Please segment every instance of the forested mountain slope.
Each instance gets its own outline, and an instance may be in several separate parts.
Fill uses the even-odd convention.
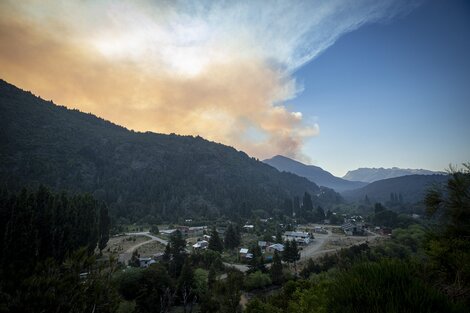
[[[448,181],[449,177],[448,175],[407,175],[409,176],[404,176],[381,180],[369,184],[361,188],[353,190],[346,191],[340,194],[346,199],[353,201],[364,200],[366,196],[373,202],[384,202],[389,201],[392,193],[402,199],[402,203],[416,203],[424,200],[424,196],[427,190],[434,186],[440,186],[444,184]]]
[[[248,217],[252,210],[264,210],[269,213],[274,209],[282,209],[283,200],[308,192],[312,194],[314,202],[325,205],[329,201],[337,201],[338,195],[329,189],[321,189],[309,180],[287,173],[283,173],[230,147],[197,137],[133,132],[92,115],[65,108],[44,100],[0,80],[0,183],[6,184],[11,189],[44,184],[58,190],[68,190],[92,193],[97,199],[107,201],[112,215],[128,217],[131,221],[143,217],[170,220],[192,216],[211,218],[215,216],[235,214]]]

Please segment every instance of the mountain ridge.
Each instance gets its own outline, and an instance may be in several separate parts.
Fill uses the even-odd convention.
[[[0,130],[0,182],[14,188],[44,184],[56,190],[68,190],[74,192],[88,192],[110,205],[110,211],[115,217],[126,218],[131,222],[137,219],[160,220],[177,220],[186,216],[191,217],[211,218],[223,215],[233,215],[250,216],[253,210],[260,210],[270,214],[275,210],[281,210],[286,199],[309,192],[317,204],[327,205],[331,201],[339,201],[339,195],[325,188],[321,188],[304,178],[288,173],[281,173],[272,167],[250,157],[245,153],[228,146],[208,141],[200,137],[135,132],[91,114],[68,109],[24,91],[0,79],[0,122],[3,126]]]
[[[372,168],[365,167],[354,170],[348,171],[342,178],[346,180],[367,182],[368,183],[374,182],[380,180],[397,177],[411,175],[432,175],[436,174],[441,175],[446,174],[445,172],[441,172],[428,170],[424,169],[405,169],[396,167],[388,168]]]
[[[339,192],[358,188],[363,186],[367,183],[345,180],[335,176],[320,167],[312,165],[308,165],[281,155],[277,155],[269,159],[263,160],[263,162],[272,166],[281,171],[289,172],[306,178],[320,186],[331,188]]]
[[[443,175],[436,174],[432,175],[409,175],[385,179],[373,182],[363,187],[357,189],[345,191],[340,194],[348,201],[357,201],[364,200],[366,196],[372,202],[380,202],[384,203],[390,200],[391,193],[402,196],[404,203],[415,203],[422,202],[424,199],[425,193],[429,188],[446,183],[449,177],[448,175]]]

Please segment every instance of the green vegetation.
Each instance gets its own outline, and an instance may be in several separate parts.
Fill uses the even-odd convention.
[[[394,231],[390,239],[377,246],[370,247],[365,244],[344,249],[335,254],[324,256],[316,261],[310,260],[302,270],[300,274],[301,279],[286,282],[280,292],[271,296],[265,297],[261,301],[255,298],[246,306],[246,312],[434,312],[468,312],[469,304],[469,282],[470,194],[470,170],[467,164],[463,171],[453,173],[444,190],[435,189],[427,193],[426,202],[429,214],[435,217],[434,226],[426,227],[415,224]],[[386,211],[382,206],[376,206],[376,215]]]

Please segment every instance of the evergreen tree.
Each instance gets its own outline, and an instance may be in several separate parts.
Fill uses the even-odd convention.
[[[230,224],[225,233],[224,243],[226,248],[229,249],[233,249],[237,247],[240,243],[239,238],[237,235],[235,227],[232,226],[232,224]]]
[[[109,227],[110,223],[108,214],[108,210],[107,206],[103,204],[100,208],[99,230],[99,241],[98,246],[101,254],[102,251],[106,246],[109,239]]]
[[[211,237],[209,240],[209,242],[208,249],[221,253],[223,250],[223,245],[221,240],[215,227],[213,227],[213,228],[210,235]]]
[[[273,261],[270,270],[271,279],[274,284],[281,284],[283,280],[283,276],[281,259],[277,251],[274,252]]]
[[[169,269],[170,275],[174,278],[178,277],[184,263],[186,256],[186,241],[183,237],[181,232],[178,230],[171,235],[169,242],[169,251],[171,256],[171,260],[169,264]]]
[[[208,275],[208,285],[209,289],[211,289],[216,281],[216,274],[217,276],[216,268],[214,264],[213,263],[210,267]]]
[[[318,206],[316,214],[316,218],[315,218],[317,222],[321,222],[320,223],[324,221],[325,217],[325,213],[322,207],[320,206]]]
[[[291,251],[291,242],[288,240],[287,239],[284,243],[284,251],[282,253],[282,261],[289,263],[290,263],[290,255],[289,255]]]
[[[194,274],[190,262],[189,258],[186,258],[179,277],[177,284],[177,288],[180,294],[183,305],[183,309],[185,313],[186,313],[188,308],[191,313],[192,307],[196,300],[196,296],[194,292]]]
[[[290,248],[291,250],[289,253],[289,258],[294,265],[295,272],[297,275],[297,261],[300,260],[300,251],[299,253],[297,242],[294,240],[293,240]]]
[[[299,197],[294,197],[293,206],[293,211],[295,215],[295,216],[299,216],[301,212],[300,211],[301,207],[300,205],[300,201]]]
[[[283,243],[282,235],[280,231],[279,230],[276,234],[276,240],[275,238],[276,243]]]

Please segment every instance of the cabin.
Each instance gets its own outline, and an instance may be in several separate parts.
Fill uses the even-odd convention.
[[[278,243],[270,245],[266,248],[266,252],[270,253],[274,253],[276,250],[278,253],[282,253],[284,250],[284,245],[279,243]]]

